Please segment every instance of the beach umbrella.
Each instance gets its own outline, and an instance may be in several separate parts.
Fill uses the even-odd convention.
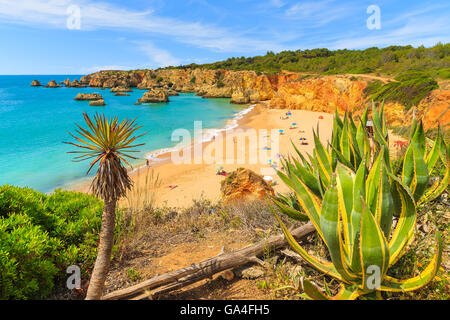
[[[220,166],[215,166],[214,170],[217,171],[225,169],[223,168],[225,167],[218,165]]]
[[[280,129],[279,132],[281,133],[285,131]]]
[[[292,123],[292,125],[298,125],[296,123]]]

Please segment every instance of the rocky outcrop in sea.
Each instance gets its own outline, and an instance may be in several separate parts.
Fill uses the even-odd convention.
[[[33,80],[31,84],[31,86],[35,87],[42,86],[40,82],[37,80]]]
[[[62,86],[58,84],[55,80],[52,80],[44,87],[49,88],[58,88]]]
[[[169,102],[169,97],[168,92],[166,89],[158,88],[154,88],[144,93],[143,97],[139,99],[138,100],[139,103],[154,103]]]
[[[88,101],[103,100],[103,99],[102,95],[95,93],[90,94],[88,93],[79,93],[74,99],[74,100],[81,101]]]
[[[90,101],[89,104],[91,106],[104,106],[106,105],[104,100],[102,99],[98,100]]]
[[[114,87],[109,91],[113,93],[120,92],[132,92],[133,90],[129,87]]]

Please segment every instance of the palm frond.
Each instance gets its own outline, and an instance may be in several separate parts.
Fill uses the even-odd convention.
[[[124,158],[137,159],[132,154],[140,151],[132,150],[145,144],[143,143],[136,144],[135,141],[149,132],[134,136],[132,135],[137,131],[143,127],[136,124],[136,118],[132,120],[128,119],[124,119],[119,123],[117,116],[109,119],[104,115],[95,114],[93,120],[84,112],[83,117],[87,126],[86,129],[77,124],[75,131],[78,136],[68,132],[77,142],[62,142],[74,146],[82,150],[70,151],[68,153],[78,154],[72,160],[78,162],[86,160],[90,160],[89,168],[87,172],[88,174],[97,163],[99,167],[96,175],[91,185],[91,189],[95,195],[103,199],[107,199],[116,200],[125,195],[127,191],[131,188],[132,182],[122,162],[131,167],[130,163]]]

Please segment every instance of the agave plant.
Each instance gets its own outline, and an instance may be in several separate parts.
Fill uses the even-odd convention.
[[[363,161],[369,169],[379,153],[383,152],[385,165],[388,172],[400,178],[405,185],[409,188],[417,204],[423,204],[433,200],[445,190],[450,181],[450,146],[447,147],[439,130],[435,141],[426,139],[422,124],[414,119],[407,150],[403,156],[401,172],[396,172],[392,167],[389,149],[389,139],[382,105],[379,112],[374,105],[372,114],[374,134],[371,144],[366,128],[368,117],[368,107],[365,111],[357,127],[353,121],[351,113],[346,113],[342,121],[337,113],[335,115],[331,142],[326,148],[320,140],[318,132],[313,132],[315,146],[312,156],[308,155],[308,159],[293,145],[298,158],[290,157],[286,160],[282,160],[282,165],[288,179],[281,177],[290,187],[294,179],[301,179],[315,195],[322,199],[331,182],[331,177],[335,170],[338,163],[342,163],[355,172]],[[437,179],[433,186],[428,188],[429,175],[439,161],[446,170],[442,179]],[[275,202],[285,214],[292,214],[292,206],[282,197],[278,197]],[[394,188],[394,201],[396,205],[396,217],[400,213],[399,196]]]
[[[272,200],[283,213],[299,221],[310,220],[329,249],[332,262],[323,262],[308,255],[295,241],[281,222],[284,232],[290,243],[307,261],[320,270],[342,281],[343,285],[342,293],[333,298],[355,298],[360,295],[372,292],[367,286],[364,266],[374,265],[378,267],[383,281],[379,291],[404,291],[413,290],[429,282],[434,276],[440,263],[441,250],[439,245],[434,260],[421,276],[406,281],[396,280],[386,275],[387,270],[402,256],[405,247],[412,239],[416,218],[416,206],[435,199],[448,186],[450,153],[440,133],[435,141],[426,141],[422,124],[414,120],[408,148],[403,156],[401,172],[394,171],[390,160],[388,135],[382,107],[379,112],[374,106],[372,114],[374,130],[372,144],[366,129],[368,118],[368,108],[356,126],[349,112],[342,121],[336,111],[331,142],[326,148],[320,141],[318,131],[314,133],[315,148],[312,156],[307,154],[308,160],[294,145],[298,158],[290,157],[282,162],[285,174],[279,170],[278,175],[295,193],[288,196],[279,195]],[[446,170],[444,177],[427,190],[429,175],[438,161],[442,162]],[[306,280],[302,286],[311,297],[326,297]],[[398,216],[398,222],[392,231],[393,215]],[[440,244],[440,238],[438,234],[436,243]],[[367,264],[372,260],[378,264]],[[383,261],[382,265],[377,262]]]
[[[97,173],[91,184],[91,189],[94,195],[104,200],[104,205],[101,230],[97,257],[91,277],[86,299],[101,299],[103,288],[109,268],[114,235],[116,203],[132,187],[132,182],[125,167],[122,163],[129,164],[126,158],[137,159],[129,153],[139,152],[131,149],[144,144],[133,144],[136,139],[145,135],[133,136],[136,131],[142,127],[135,125],[135,120],[126,119],[119,123],[117,116],[108,120],[106,116],[96,114],[93,122],[86,113],[82,114],[87,125],[86,129],[77,124],[79,137],[69,133],[78,143],[64,142],[82,149],[68,153],[80,154],[73,161],[92,160],[88,172],[98,163]]]
[[[419,276],[405,280],[396,279],[387,274],[390,267],[395,264],[402,255],[407,245],[412,239],[416,223],[416,203],[408,187],[399,179],[389,172],[385,163],[384,152],[379,155],[369,172],[366,167],[365,162],[361,163],[356,173],[351,169],[339,163],[331,177],[330,185],[321,200],[300,178],[290,182],[304,213],[310,220],[327,247],[331,258],[331,262],[312,256],[296,242],[278,215],[274,212],[290,245],[310,264],[320,271],[340,281],[341,289],[337,295],[331,296],[324,293],[307,280],[302,281],[303,290],[311,299],[355,299],[362,295],[382,291],[402,292],[415,290],[428,284],[435,276],[440,266],[442,254],[442,242],[438,231],[436,234],[435,253],[431,262]],[[392,190],[396,189],[401,201],[401,212],[395,227],[392,227],[392,219],[395,209]]]
[[[425,138],[424,130],[422,123],[414,120],[410,139],[410,143],[404,157],[401,176],[403,181],[410,189],[414,194],[415,199],[420,205],[431,201],[438,197],[447,187],[450,181],[450,145],[446,146],[439,127],[437,137],[434,142]],[[437,180],[431,187],[427,188],[428,182],[428,177],[439,161],[445,168],[445,173],[443,177]]]

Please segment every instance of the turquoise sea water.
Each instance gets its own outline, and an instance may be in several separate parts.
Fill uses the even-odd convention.
[[[116,96],[107,89],[103,90],[95,88],[55,88],[31,87],[30,83],[36,78],[44,85],[53,79],[59,82],[69,78],[79,80],[81,76],[0,76],[0,185],[6,184],[31,187],[43,192],[49,192],[55,188],[62,187],[85,177],[89,162],[78,163],[71,161],[72,155],[67,153],[75,148],[61,141],[74,141],[66,131],[74,132],[75,122],[83,126],[82,111],[92,115],[98,112],[111,116],[117,116],[121,119],[126,118],[137,118],[137,123],[144,126],[139,132],[150,132],[138,141],[146,145],[140,147],[139,160],[133,164],[141,163],[149,151],[171,147],[176,144],[170,140],[173,129],[184,128],[193,131],[193,121],[203,121],[203,128],[222,128],[226,121],[243,109],[241,106],[231,105],[228,99],[203,99],[193,94],[183,94],[171,98],[169,103],[136,106],[134,104],[146,90],[135,90],[128,96]],[[72,100],[79,93],[92,93],[95,92],[102,94],[107,105],[103,107],[91,107],[88,102]]]

